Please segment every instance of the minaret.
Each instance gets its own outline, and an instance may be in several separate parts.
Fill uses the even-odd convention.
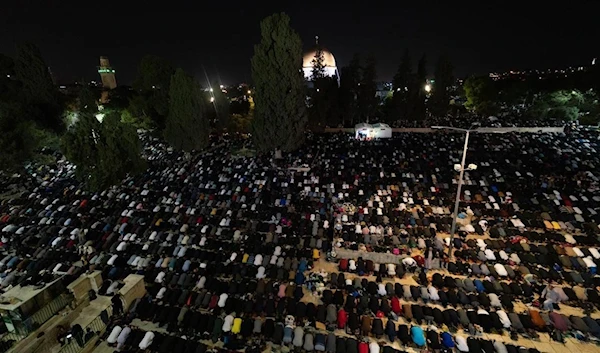
[[[100,56],[100,65],[98,68],[98,72],[101,76],[102,84],[105,89],[113,89],[117,87],[115,75],[115,71],[110,65],[108,58],[104,56]]]

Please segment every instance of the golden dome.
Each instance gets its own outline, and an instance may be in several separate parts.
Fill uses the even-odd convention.
[[[303,68],[312,68],[313,66],[312,60],[316,57],[317,53],[317,48],[315,47],[310,50],[304,54],[303,59]],[[323,62],[325,67],[336,67],[336,63],[333,54],[326,49],[321,47],[323,54]]]

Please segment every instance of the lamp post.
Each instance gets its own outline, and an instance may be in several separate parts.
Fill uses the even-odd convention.
[[[464,180],[464,172],[477,169],[476,164],[470,164],[465,168],[466,155],[468,150],[468,144],[471,131],[472,132],[480,132],[479,128],[472,128],[479,125],[477,122],[467,129],[445,126],[431,126],[432,129],[436,129],[451,130],[465,133],[465,140],[463,150],[461,163],[460,165],[456,164],[454,169],[459,172],[459,177],[457,191],[455,201],[452,224],[450,234],[450,240],[448,256],[452,260],[453,246],[453,240],[456,229],[456,223],[458,215],[458,211],[462,187]],[[507,131],[499,130],[486,130],[487,133],[504,133]]]

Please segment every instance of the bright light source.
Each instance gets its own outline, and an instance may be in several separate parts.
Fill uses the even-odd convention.
[[[220,89],[223,89],[224,87],[224,85],[220,85]]]
[[[213,92],[213,88],[210,88],[210,92]]]
[[[101,113],[99,113],[95,115],[96,119],[101,123],[102,123],[105,116],[105,114]]]
[[[430,84],[426,84],[424,88],[426,92],[430,92],[432,88]]]
[[[210,101],[211,103],[214,102],[215,98],[214,97],[210,97]]]
[[[475,164],[469,164],[468,167],[469,170],[475,170],[477,169],[477,165]]]
[[[249,96],[251,94],[251,90],[248,90],[247,93]]]

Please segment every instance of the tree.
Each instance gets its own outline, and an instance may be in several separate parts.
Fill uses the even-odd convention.
[[[377,76],[376,71],[376,64],[374,56],[369,56],[362,71],[362,78],[360,82],[360,86],[358,98],[358,105],[361,117],[364,121],[375,118],[376,113],[378,106],[378,100],[376,95],[377,91],[376,80]]]
[[[322,49],[317,43],[316,53],[315,51],[315,56],[311,62],[312,66],[312,73],[311,80],[314,82],[325,77],[325,73],[324,54]]]
[[[588,123],[596,121],[600,111],[598,104],[598,98],[595,92],[591,90],[583,93],[577,90],[557,90],[557,91],[541,93],[537,95],[535,102],[531,106],[528,112],[529,116],[534,119],[552,119],[562,121],[571,121],[583,118],[584,122]]]
[[[121,112],[121,122],[133,126],[136,130],[138,129],[149,130],[153,128],[153,122],[149,118],[144,116],[140,117],[134,117],[131,113],[129,109],[122,109]]]
[[[130,99],[129,109],[133,116],[150,118],[158,129],[162,130],[165,126],[165,120],[168,114],[169,108],[169,97],[171,78],[175,70],[171,64],[166,60],[160,57],[153,55],[146,55],[142,59],[139,65],[136,77],[133,84],[133,88],[138,94]],[[141,120],[148,120],[143,118]]]
[[[414,80],[414,76],[410,54],[407,48],[405,51],[397,71],[393,78],[392,87],[393,85],[392,107],[391,111],[392,111],[394,118],[389,120],[407,119],[412,109],[408,105],[410,100],[409,97],[412,80]]]
[[[14,63],[14,69],[16,78],[21,84],[21,91],[30,115],[41,127],[50,129],[57,132],[62,131],[65,127],[62,118],[62,106],[58,92],[54,84],[47,65],[44,61],[38,47],[30,43],[25,43],[18,46],[16,50],[16,55]]]
[[[309,115],[310,129],[318,129],[323,128],[327,125],[332,126],[339,124],[339,90],[336,77],[322,77],[313,82],[313,87],[310,91],[310,102],[308,111]]]
[[[453,68],[449,58],[445,55],[441,55],[436,63],[435,72],[435,82],[430,102],[430,109],[433,115],[439,117],[445,116],[448,112],[451,98],[450,89],[453,84],[454,77],[452,72]]]
[[[37,146],[35,135],[35,124],[31,121],[27,119],[23,119],[23,113],[18,104],[0,103],[0,131],[3,131],[0,135],[0,149],[3,153],[0,153],[0,170],[7,171],[14,171],[18,170],[22,167],[23,163],[33,157],[33,153]]]
[[[427,65],[426,57],[424,54],[420,59],[417,66],[417,71],[416,76],[414,80],[412,80],[410,91],[410,101],[409,105],[412,110],[412,119],[419,120],[423,120],[426,116],[426,112],[425,103],[426,93],[424,89],[426,83],[427,75],[426,65]]]
[[[40,156],[39,152],[46,147],[51,148],[52,140],[56,137],[53,132],[44,130],[39,126],[44,120],[43,111],[42,109],[46,103],[42,104],[42,100],[44,91],[30,81],[40,79],[39,85],[45,84],[40,77],[36,77],[28,70],[35,70],[36,66],[28,63],[42,60],[39,55],[32,58],[26,57],[25,53],[35,53],[35,47],[28,52],[19,47],[19,62],[18,67],[20,74],[16,74],[17,64],[11,57],[0,55],[0,131],[3,131],[0,135],[0,170],[7,171],[20,171],[25,162],[34,161]],[[49,123],[47,127],[59,130],[62,125],[58,126]],[[51,101],[59,108],[58,99]],[[52,113],[59,114],[58,110]],[[49,75],[45,78],[50,79]]]
[[[463,86],[467,100],[465,104],[466,108],[478,114],[485,115],[493,115],[498,111],[497,98],[498,93],[493,84],[493,81],[488,76],[470,76],[465,82]]]
[[[358,54],[355,54],[350,62],[349,66],[343,67],[341,71],[339,99],[343,125],[346,126],[346,120],[352,126],[357,123],[359,118],[358,113],[358,97],[361,78],[361,69],[360,58]]]
[[[145,169],[145,161],[140,157],[141,145],[135,128],[130,125],[121,123],[121,118],[118,112],[114,111],[107,114],[101,124],[92,113],[82,112],[80,118],[74,126],[70,128],[64,136],[62,141],[63,151],[68,160],[76,165],[76,176],[92,190],[100,190],[121,182],[127,175],[139,173]]]
[[[79,113],[84,114],[95,115],[98,111],[98,107],[97,103],[98,101],[98,97],[96,93],[88,86],[84,85],[80,91],[78,97],[79,109]]]
[[[290,26],[290,18],[284,13],[270,15],[261,22],[261,42],[254,49],[254,55],[251,61],[252,76],[255,86],[255,115],[252,128],[254,141],[257,148],[261,152],[274,150],[280,148],[285,151],[290,151],[299,147],[303,142],[307,120],[305,102],[305,89],[302,71],[302,44],[299,36]]]
[[[165,138],[173,148],[189,152],[195,150],[199,150],[207,146],[209,141],[210,126],[204,111],[204,102],[202,99],[202,93],[199,86],[192,77],[188,75],[181,69],[177,69],[171,79],[169,97],[169,114],[166,121],[166,125],[164,133]]]
[[[8,75],[14,75],[14,62],[12,58],[3,54],[0,53],[0,78],[4,78]]]

